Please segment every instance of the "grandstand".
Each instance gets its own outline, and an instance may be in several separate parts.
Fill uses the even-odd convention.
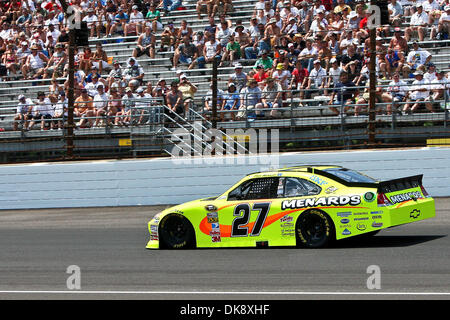
[[[169,138],[173,130],[182,127],[192,131],[194,121],[201,121],[206,129],[212,125],[210,111],[204,110],[204,101],[211,97],[210,90],[213,67],[209,62],[204,68],[195,67],[188,70],[188,64],[180,63],[175,71],[171,60],[177,48],[169,47],[167,51],[159,51],[163,30],[159,30],[155,32],[156,42],[155,57],[144,55],[136,58],[144,73],[142,89],[150,83],[153,88],[157,86],[160,79],[164,79],[169,87],[172,81],[179,80],[180,69],[185,74],[191,83],[197,87],[193,101],[188,104],[189,112],[179,115],[167,112],[167,101],[159,97],[148,97],[145,123],[130,122],[127,126],[116,126],[112,120],[108,125],[75,129],[76,153],[81,157],[122,157],[170,154],[171,143]],[[313,93],[303,96],[290,87],[285,89],[286,93],[276,115],[272,116],[269,109],[263,110],[264,117],[245,109],[242,119],[219,121],[218,129],[276,128],[280,130],[281,143],[293,143],[299,148],[327,147],[340,148],[361,147],[367,144],[368,121],[367,112],[355,118],[351,111],[347,117],[343,117],[344,103],[338,104],[340,116],[335,114],[329,107],[328,102],[332,87],[326,95],[303,87],[299,90]],[[21,123],[16,131],[13,124],[20,95],[35,101],[39,91],[48,94],[52,78],[24,80],[23,74],[19,71],[5,75],[0,83],[0,116],[1,162],[23,161],[29,159],[59,159],[64,157],[67,135],[67,130],[40,130],[37,124],[32,130],[25,130]],[[434,113],[422,106],[414,114],[395,112],[388,114],[385,109],[394,102],[381,99],[376,104],[383,110],[376,115],[377,140],[380,145],[393,146],[413,144],[422,146],[428,138],[448,137],[448,87],[446,83],[444,96],[431,102]],[[125,36],[119,32],[107,37],[103,29],[100,37],[90,37],[89,44],[93,53],[100,42],[110,62],[117,60],[123,70],[136,47],[139,34]],[[177,29],[185,20],[195,35],[209,26],[208,19],[204,13],[200,19],[196,10],[197,1],[185,0],[180,8],[163,14],[160,22],[165,29],[171,22]],[[439,39],[429,40],[431,31],[437,23],[426,26],[427,34],[425,40],[419,42],[420,48],[431,53],[431,60],[422,68],[427,69],[430,61],[440,71],[444,71],[444,79],[448,79],[450,50],[447,32],[438,33]],[[256,8],[261,1],[232,0],[233,8],[226,16],[233,30],[240,21],[246,30],[250,29],[252,18],[258,14]],[[252,57],[224,63],[218,67],[218,88],[225,91],[237,63],[242,65],[243,72],[250,74],[254,71],[257,58]],[[377,41],[381,41],[381,47],[387,48],[395,32],[391,31],[377,34]],[[378,85],[389,93],[391,75],[385,79],[380,69],[378,75]],[[291,1],[291,6],[301,8],[305,2],[308,8],[315,10],[316,1]],[[402,15],[400,26],[402,32],[410,25],[411,15]],[[439,6],[431,12],[439,11],[444,15],[447,3],[434,0]],[[363,1],[346,1],[354,12]],[[279,56],[279,52],[273,44],[268,55],[275,59]],[[368,51],[362,40],[355,45],[360,52]],[[56,76],[56,83],[63,87],[67,77]],[[218,25],[223,3],[218,0],[219,6],[215,21]],[[98,12],[93,3],[83,1],[85,14],[89,6]],[[417,36],[414,32],[407,46],[410,51]],[[288,5],[278,1],[274,14]],[[258,19],[264,23],[266,28],[271,24],[271,17]],[[415,77],[409,76],[403,79],[409,87]],[[110,68],[101,73],[106,82]],[[306,30],[297,32],[304,42]],[[366,85],[363,81],[359,86],[361,94]],[[400,111],[407,101],[396,104]],[[299,15],[294,22],[300,26],[302,22]],[[273,76],[277,65],[268,71]],[[141,8],[146,2],[135,1]],[[329,6],[330,1],[322,1],[322,5]],[[236,110],[218,113],[239,113]],[[352,111],[356,103],[356,99],[350,106]],[[289,21],[290,13],[284,18]],[[324,58],[320,63],[325,67]],[[336,3],[328,11],[334,10]],[[43,1],[47,4],[55,2]],[[285,51],[286,46],[280,45]],[[40,11],[45,14],[49,11]],[[258,84],[264,86],[264,82]]]

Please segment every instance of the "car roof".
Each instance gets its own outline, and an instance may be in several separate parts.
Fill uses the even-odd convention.
[[[323,170],[333,168],[342,168],[344,167],[333,165],[303,165],[299,166],[285,167],[284,168],[273,170],[258,172],[251,173],[246,176],[248,177],[254,175],[263,174],[271,175],[270,174],[276,175],[277,173],[284,172],[306,172],[313,173],[315,169],[316,170]]]

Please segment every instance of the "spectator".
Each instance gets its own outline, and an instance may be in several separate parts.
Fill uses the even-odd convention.
[[[227,119],[232,118],[230,119],[234,121],[236,117],[236,115],[235,111],[239,110],[240,104],[240,96],[238,90],[237,92],[237,87],[234,82],[230,82],[228,85],[228,91],[227,93],[223,93],[223,102],[220,110],[222,111],[219,115],[222,122],[225,118]],[[229,112],[224,112],[226,111],[231,111]]]
[[[423,72],[421,71],[414,72],[415,79],[412,84],[409,88],[407,95],[407,99],[403,109],[402,114],[405,115],[413,113],[418,110],[421,105],[425,105],[429,111],[433,112],[432,108],[430,108],[430,104],[426,104],[425,101],[430,95],[429,90],[429,84],[423,77]]]
[[[273,61],[271,57],[269,57],[268,50],[262,50],[259,55],[260,57],[256,62],[254,66],[254,69],[257,69],[258,66],[263,66],[264,70],[267,71],[273,68]]]
[[[213,91],[212,89],[213,85],[211,81],[210,87],[205,96],[204,101],[203,108],[204,106],[203,111],[208,113],[209,115],[213,108]],[[217,110],[221,110],[221,108],[223,104],[223,98],[224,92],[219,88],[217,88],[217,92],[216,96],[217,98],[217,102],[216,104]]]
[[[114,17],[114,20],[110,23],[111,25],[109,29],[109,33],[107,33],[107,37],[111,37],[116,31],[124,31],[125,27],[129,20],[129,17],[124,6],[120,6],[117,13]]]
[[[394,37],[391,38],[388,48],[396,51],[405,54],[408,52],[408,45],[406,39],[402,36],[402,32],[400,28],[395,28],[394,31]]]
[[[355,99],[358,94],[358,89],[355,88],[355,84],[349,78],[347,72],[343,71],[340,75],[340,81],[334,85],[334,89],[330,97],[329,105],[340,106],[344,106],[342,116],[346,116],[347,112],[351,105],[355,103]],[[341,112],[335,107],[330,107],[330,110],[334,112],[336,115],[340,115]],[[359,117],[359,109],[356,105],[354,115]]]
[[[136,112],[135,105],[136,107],[136,96],[133,92],[132,88],[128,87],[125,90],[125,95],[122,99],[123,105],[122,112],[117,114],[121,119],[122,117],[122,124],[127,126],[129,123],[130,125],[134,124]]]
[[[215,39],[215,35],[211,34],[209,37],[209,39],[205,44],[203,54],[197,59],[193,61],[198,64],[199,68],[205,68],[205,64],[208,63],[212,63],[214,59],[218,59],[216,60],[220,61],[222,57],[221,52],[222,54],[222,47],[220,43],[220,42]]]
[[[202,13],[206,13],[208,17],[213,17],[213,15],[212,14],[215,1],[213,0],[198,0],[196,4],[196,10],[198,18],[198,19],[202,19]]]
[[[195,93],[197,92],[198,88],[194,85],[188,80],[186,75],[181,75],[180,78],[180,83],[178,87],[178,90],[182,92],[183,100],[185,115],[185,120],[188,120],[189,108],[192,107],[194,100]]]
[[[380,63],[380,71],[383,73],[385,81],[387,79],[391,79],[393,72],[399,72],[402,70],[405,59],[402,53],[391,49],[388,49],[387,53],[384,57],[384,61]]]
[[[31,120],[27,129],[31,130],[36,122],[40,122],[41,131],[44,131],[45,125],[48,121],[53,128],[52,115],[53,107],[51,102],[49,98],[45,96],[44,92],[41,91],[37,93],[38,100],[36,100],[33,106],[32,111],[30,117]]]
[[[419,45],[417,41],[413,41],[413,48],[408,54],[406,60],[406,62],[403,67],[403,76],[404,78],[408,78],[410,72],[414,72],[415,71],[422,65],[428,64],[431,61],[432,55],[426,50],[419,48]]]
[[[17,106],[16,113],[14,117],[13,126],[13,130],[16,131],[18,130],[18,126],[19,122],[23,124],[22,129],[26,131],[28,130],[29,121],[32,117],[32,111],[34,103],[31,99],[27,98],[23,95],[21,94],[18,98],[19,102]]]
[[[109,97],[107,93],[105,93],[103,84],[99,84],[97,87],[97,94],[94,96],[93,101],[93,105],[95,109],[95,115],[96,119],[95,120],[94,127],[98,127],[100,123],[101,120],[104,125],[105,123],[103,118],[107,116],[108,112],[108,107]]]
[[[269,77],[269,76],[268,72],[266,72],[263,65],[261,64],[256,67],[256,72],[254,76],[253,77],[254,80],[256,80],[260,88],[263,88],[265,83],[264,84],[265,79]]]
[[[138,10],[138,6],[133,4],[132,9],[132,10],[129,17],[128,23],[125,24],[124,35],[126,38],[129,34],[134,35],[141,34],[143,29],[144,21],[145,20],[143,14],[139,11]]]
[[[230,75],[228,80],[228,84],[233,83],[236,87],[236,91],[239,93],[245,86],[247,82],[247,75],[244,71],[243,73],[243,68],[242,64],[238,63],[234,65],[234,73]]]
[[[182,92],[178,89],[178,82],[176,81],[172,81],[171,85],[171,89],[167,94],[166,99],[166,103],[169,110],[169,114],[172,113],[180,115],[182,115],[184,111],[183,106],[183,96]]]
[[[146,15],[146,20],[145,24],[146,26],[150,26],[152,31],[156,33],[158,31],[162,30],[163,28],[160,11],[156,9],[156,6],[154,2],[152,2]]]
[[[173,22],[169,22],[167,26],[161,35],[161,43],[160,50],[161,52],[166,51],[166,47],[170,48],[173,50],[174,45],[175,46],[179,29],[174,27],[174,26]]]
[[[280,84],[283,91],[288,90],[290,77],[291,77],[291,74],[286,66],[284,65],[288,63],[287,61],[284,63],[278,63],[276,67],[276,69],[272,74],[272,78],[279,84]]]
[[[83,52],[79,54],[79,69],[83,70],[86,73],[84,74],[88,74],[90,72],[91,68],[91,59],[93,56],[93,54],[90,47],[88,46],[87,46],[83,48]]]
[[[232,33],[229,37],[229,41],[226,46],[222,60],[219,66],[222,66],[224,61],[230,61],[230,65],[233,61],[239,60],[241,57],[241,51],[240,44],[236,41],[235,37]]]
[[[93,8],[89,8],[87,11],[88,14],[82,19],[82,21],[87,23],[87,26],[90,31],[90,37],[94,37],[94,31],[96,34],[98,39],[99,38],[100,38],[101,25],[99,22],[97,15],[96,16],[95,11]]]
[[[122,114],[123,105],[122,102],[122,97],[117,87],[111,87],[109,91],[108,113],[107,122],[109,126],[111,119],[113,119],[115,125],[121,125],[124,123],[122,122],[123,118],[119,117],[118,114]]]
[[[198,51],[196,46],[191,42],[191,38],[187,34],[183,37],[183,41],[178,47],[175,51],[173,59],[173,66],[172,70],[176,70],[180,62],[184,64],[188,64],[188,69],[192,69],[195,65],[195,61],[198,57]]]
[[[182,1],[180,0],[162,0],[163,4],[164,11],[166,15],[170,12],[175,10],[182,6]]]
[[[246,117],[255,118],[253,117],[261,114],[260,108],[261,109],[263,108],[262,99],[262,92],[257,83],[256,79],[250,79],[248,82],[247,87],[243,88],[240,93],[241,102],[239,110],[237,114],[237,120],[241,120]]]
[[[149,57],[153,59],[155,58],[155,48],[156,38],[153,32],[152,33],[152,28],[148,26],[145,27],[145,32],[140,35],[137,41],[137,45],[135,49],[133,51],[132,56],[135,58],[139,57],[145,54]]]
[[[113,68],[110,72],[107,78],[107,84],[108,88],[111,88],[112,84],[116,82],[117,81],[122,81],[123,74],[120,62],[117,60],[113,60]]]
[[[2,64],[5,65],[5,66],[8,71],[9,75],[13,74],[15,75],[18,70],[19,66],[19,61],[14,47],[13,44],[7,44],[7,49],[4,53],[2,57]]]
[[[417,3],[416,6],[416,10],[417,10],[411,17],[410,22],[410,26],[406,28],[405,33],[405,39],[409,42],[410,39],[413,34],[413,33],[417,33],[419,38],[419,41],[423,41],[426,34],[426,28],[428,25],[429,21],[429,17],[427,13],[423,10],[423,6],[422,3]]]
[[[295,68],[292,73],[290,85],[290,90],[292,90],[294,95],[295,94],[300,92],[300,98],[303,99],[304,97],[304,89],[306,88],[308,81],[309,73],[307,69],[303,67],[301,61],[297,59]]]
[[[180,27],[177,32],[176,39],[176,46],[181,43],[182,40],[184,36],[189,35],[187,36],[192,37],[193,35],[193,29],[189,26],[188,25],[186,20],[182,20],[180,26]]]
[[[265,80],[265,85],[262,91],[261,101],[264,109],[270,109],[270,117],[275,117],[279,114],[277,110],[283,106],[282,96],[283,98],[283,88],[274,78],[270,77]]]
[[[96,50],[91,58],[91,65],[97,68],[99,75],[101,75],[103,71],[103,70],[112,68],[108,62],[108,57],[106,52],[102,47],[102,46],[101,42],[97,42],[96,45]]]
[[[306,47],[300,52],[298,59],[302,62],[302,66],[308,70],[310,73],[313,68],[313,61],[317,60],[318,54],[318,50],[314,47],[312,45],[312,39],[308,38],[305,43]]]
[[[62,130],[64,127],[64,119],[67,119],[68,115],[68,100],[64,91],[61,91],[61,92],[58,97],[58,100],[54,107],[53,118],[53,127],[52,126],[51,131],[56,124],[58,130]]]
[[[49,59],[43,53],[39,51],[38,45],[33,45],[31,48],[31,54],[27,58],[25,63],[22,68],[22,74],[25,80],[30,78],[37,79],[43,74],[45,66]]]
[[[326,88],[332,88],[335,84],[340,83],[340,75],[343,70],[342,69],[338,64],[338,62],[336,58],[332,58],[330,61],[331,67],[328,71],[328,76],[327,81]],[[329,93],[327,92],[329,91],[325,90],[325,94]]]
[[[65,64],[68,62],[68,56],[65,51],[64,49],[64,45],[60,43],[58,43],[55,48],[57,49],[49,60],[46,67],[43,69],[44,79],[51,77],[58,78],[56,77],[61,77],[63,76]]]
[[[149,120],[149,116],[152,112],[151,108],[151,104],[154,100],[150,94],[145,92],[144,88],[140,87],[136,90],[136,115],[140,114],[139,115],[139,119],[138,117],[136,125],[140,125],[145,123],[145,121]]]
[[[447,89],[448,91],[449,85],[449,81],[445,77],[445,72],[442,70],[436,72],[436,78],[431,81],[430,80],[430,85],[431,95],[425,99],[426,103],[426,107],[429,111],[434,112],[433,103],[441,101],[445,99],[445,93]]]
[[[327,74],[326,70],[325,69],[321,67],[321,63],[319,59],[314,61],[314,66],[310,73],[308,81],[308,84],[306,88],[306,97],[308,98],[314,93],[322,94],[326,84]]]
[[[400,79],[400,73],[396,71],[393,75],[393,79],[389,84],[388,91],[392,98],[394,106],[394,110],[393,111],[391,105],[387,105],[387,114],[391,116],[392,112],[396,112],[396,109],[397,105],[405,101],[405,99],[407,92],[407,83],[404,81]]]
[[[129,86],[130,81],[136,80],[139,84],[139,86],[142,82],[144,76],[144,72],[143,68],[142,68],[134,57],[130,57],[127,61],[127,65],[124,71],[124,75],[123,78],[128,84]]]
[[[93,104],[93,98],[88,95],[87,89],[81,89],[80,91],[81,95],[75,99],[74,108],[74,116],[80,120],[78,124],[79,128],[85,128],[87,123],[89,123],[89,126],[92,127],[94,122],[95,110]]]

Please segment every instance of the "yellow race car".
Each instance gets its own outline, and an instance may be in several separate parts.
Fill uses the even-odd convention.
[[[312,248],[324,247],[332,241],[365,234],[372,235],[386,228],[435,217],[435,208],[434,199],[429,196],[422,184],[422,175],[408,177],[380,182],[356,171],[337,166],[297,166],[272,171],[249,174],[220,196],[192,201],[169,208],[155,215],[148,225],[150,239],[146,247],[150,249],[165,248],[224,247],[302,246]]]

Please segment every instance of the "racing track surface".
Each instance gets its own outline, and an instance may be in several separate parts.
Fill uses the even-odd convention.
[[[144,247],[148,239],[147,222],[162,207],[102,208],[0,211],[0,299],[229,299],[396,299],[450,299],[450,198],[436,199],[437,218],[381,231],[377,236],[367,240],[349,240],[337,243],[333,248],[315,250],[288,248],[248,249],[203,249],[179,251],[157,250],[146,250]],[[79,265],[81,273],[81,291],[68,291],[66,284],[69,275],[66,271],[69,265]],[[366,271],[371,264],[379,266],[381,273],[381,289],[368,290],[367,279],[372,275]]]

